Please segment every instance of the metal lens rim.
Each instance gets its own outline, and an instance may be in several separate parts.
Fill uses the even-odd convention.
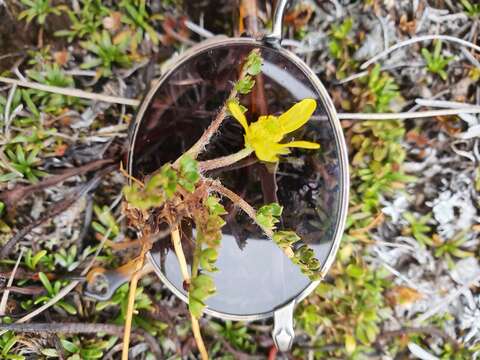
[[[305,74],[317,91],[326,110],[329,120],[332,125],[339,156],[340,176],[339,182],[340,188],[339,212],[331,250],[321,270],[322,274],[326,274],[335,259],[336,255],[344,230],[348,207],[349,176],[348,171],[348,154],[343,132],[333,103],[327,91],[314,72],[299,58],[291,52],[283,48],[271,49],[277,51],[300,69]],[[200,52],[230,45],[240,45],[244,44],[262,47],[267,46],[260,41],[250,38],[229,38],[222,37],[210,39],[196,45],[174,60],[174,64],[150,89],[144,98],[135,118],[129,141],[130,145],[127,164],[128,173],[132,175],[135,142],[140,125],[147,109],[156,93],[170,74]],[[206,307],[204,313],[218,318],[237,321],[253,321],[272,317],[275,309],[263,313],[244,315],[229,314]],[[179,298],[188,304],[188,296],[184,294],[171,283],[162,272],[160,267],[150,252],[147,257],[160,280]],[[299,302],[311,293],[321,281],[312,282],[294,298],[279,306],[279,308],[292,301]]]

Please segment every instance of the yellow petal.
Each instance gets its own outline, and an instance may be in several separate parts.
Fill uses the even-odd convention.
[[[289,133],[303,126],[309,119],[314,112],[317,105],[315,100],[311,99],[304,99],[294,105],[286,112],[279,116],[279,120],[284,134]]]
[[[290,151],[286,148],[279,144],[268,142],[254,142],[253,146],[256,155],[259,160],[266,162],[276,162],[279,160],[278,155],[287,155]]]
[[[233,101],[229,101],[228,104],[228,109],[234,118],[241,124],[247,134],[248,131],[248,126],[246,118],[241,108],[237,102]]]
[[[287,147],[303,148],[308,149],[316,149],[320,148],[320,144],[312,142],[306,141],[293,141],[286,144],[281,144],[282,146]]]

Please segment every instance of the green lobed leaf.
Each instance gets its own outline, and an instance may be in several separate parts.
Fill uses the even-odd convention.
[[[206,205],[209,211],[210,215],[215,216],[223,215],[227,214],[227,212],[223,206],[224,205],[221,205],[220,201],[221,200],[216,197],[211,195],[207,197],[206,201]]]
[[[281,247],[290,246],[302,239],[293,231],[276,231],[273,236],[273,240]]]
[[[305,244],[302,245],[293,250],[292,246],[302,239],[293,231],[278,231],[273,234],[273,239],[278,246],[284,250],[293,251],[293,257],[291,257],[291,261],[295,264],[299,266],[301,271],[313,281],[320,279],[321,262],[315,258],[315,252]]]
[[[189,155],[183,155],[180,159],[179,173],[180,172],[179,184],[189,192],[193,192],[195,189],[195,185],[200,179],[200,175],[198,167],[198,162]]]
[[[205,300],[214,294],[216,290],[213,280],[209,275],[201,274],[196,277],[192,279],[190,286],[189,293],[189,309],[193,316],[197,318],[201,317],[203,310],[205,307]]]
[[[256,215],[256,220],[259,225],[264,228],[271,229],[271,230],[275,228],[275,224],[279,222],[279,218],[281,215],[284,208],[277,203],[272,203],[263,206],[257,210]]]
[[[250,93],[253,88],[255,85],[255,80],[250,75],[246,75],[243,79],[238,80],[235,84],[235,88],[239,93],[244,95]]]
[[[256,51],[251,51],[247,58],[247,60],[245,64],[247,71],[248,74],[254,76],[258,75],[261,72],[262,68],[263,60],[259,53]]]
[[[213,272],[219,270],[215,267],[215,263],[217,260],[218,256],[218,252],[216,249],[212,248],[207,248],[203,250],[202,250],[200,254],[199,262],[202,269],[206,271]]]

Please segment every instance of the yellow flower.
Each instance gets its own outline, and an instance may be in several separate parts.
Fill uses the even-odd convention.
[[[284,155],[290,152],[289,148],[319,149],[320,145],[316,143],[307,141],[294,141],[284,144],[280,143],[284,136],[302,127],[309,119],[316,109],[316,101],[312,99],[305,99],[292,106],[289,110],[277,117],[273,115],[260,116],[257,121],[248,125],[247,120],[239,104],[233,100],[228,103],[228,109],[235,119],[241,124],[245,131],[244,139],[246,148],[254,151],[259,160],[269,162],[274,162],[278,161],[278,155]]]

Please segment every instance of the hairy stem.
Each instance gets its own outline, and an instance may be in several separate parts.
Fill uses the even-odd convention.
[[[238,93],[234,86],[219,112],[215,118],[199,139],[186,153],[195,158],[203,151],[205,147],[209,142],[212,136],[216,133],[223,121],[226,117],[227,113],[227,103],[230,101],[235,99]],[[244,79],[247,74],[247,67],[243,65],[238,79],[237,81]],[[259,49],[255,49],[251,50],[259,53],[260,51]],[[177,159],[174,165],[178,165],[179,158]]]
[[[224,167],[231,165],[245,158],[251,154],[253,150],[248,148],[244,148],[236,153],[221,157],[209,160],[199,162],[199,168],[201,172],[212,170]]]
[[[184,282],[190,285],[190,276],[188,272],[188,268],[187,264],[181,243],[181,239],[179,231],[178,226],[172,228],[171,236],[174,248],[180,267]],[[201,333],[198,319],[190,313],[191,319],[192,330],[199,352],[201,356],[202,360],[208,360],[209,358]]]
[[[256,210],[247,202],[241,197],[234,192],[220,184],[218,181],[211,181],[210,188],[214,191],[226,197],[231,200],[234,204],[238,206],[259,226],[268,238],[273,239],[273,232],[271,229],[263,227],[262,225],[257,222],[256,215]],[[282,249],[288,258],[292,258],[295,254],[291,248]]]

